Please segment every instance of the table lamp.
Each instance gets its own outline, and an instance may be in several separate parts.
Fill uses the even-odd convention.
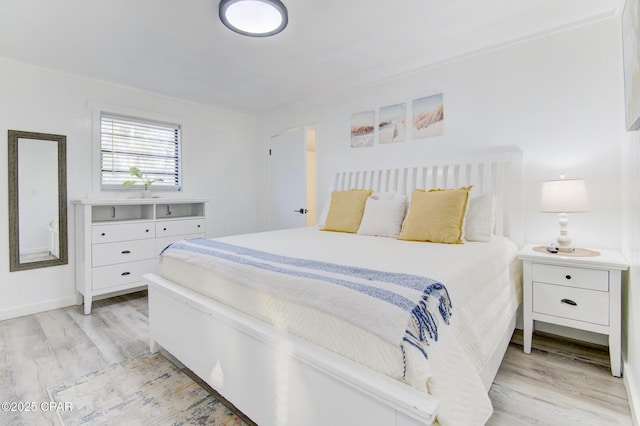
[[[541,211],[545,212],[558,213],[558,217],[560,226],[560,233],[557,239],[558,247],[558,251],[563,252],[571,252],[575,250],[571,247],[571,240],[568,235],[568,213],[585,212],[589,210],[587,192],[584,179],[566,179],[562,178],[559,180],[554,180],[544,181],[542,185],[541,198]]]

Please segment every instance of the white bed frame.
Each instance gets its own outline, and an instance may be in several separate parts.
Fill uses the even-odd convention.
[[[155,353],[160,346],[170,353],[259,425],[301,425],[354,424],[408,426],[431,424],[435,419],[438,407],[436,398],[282,331],[156,275],[150,273],[144,277],[149,285],[150,350]],[[364,188],[408,194],[415,188],[452,188],[474,184],[476,195],[491,190],[497,196],[496,233],[508,236],[521,247],[522,233],[521,205],[522,155],[515,147],[472,153],[451,159],[438,159],[425,166],[378,170],[337,172],[334,189]],[[490,361],[480,375],[488,391],[499,367],[515,327],[516,317],[515,313]]]

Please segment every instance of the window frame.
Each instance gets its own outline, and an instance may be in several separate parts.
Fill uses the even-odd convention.
[[[96,111],[95,118],[97,150],[97,163],[96,167],[97,173],[97,189],[102,192],[105,191],[126,191],[131,189],[123,187],[121,183],[108,182],[104,182],[105,169],[103,169],[103,154],[104,156],[102,126],[104,117],[118,120],[127,121],[131,123],[140,123],[141,126],[165,126],[177,132],[176,153],[173,158],[177,165],[177,173],[175,176],[175,184],[167,185],[160,182],[154,184],[153,189],[157,191],[168,192],[179,192],[183,191],[183,185],[182,176],[183,168],[181,151],[182,153],[183,125],[176,120],[161,118],[149,117],[148,114],[113,112],[114,111],[100,109]],[[142,187],[139,183],[134,187]],[[136,178],[131,177],[133,181]]]

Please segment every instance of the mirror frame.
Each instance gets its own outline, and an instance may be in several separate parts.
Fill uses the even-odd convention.
[[[9,235],[10,257],[10,272],[68,264],[67,205],[66,170],[66,136],[13,130],[8,130],[8,183],[9,205]],[[18,146],[20,138],[52,141],[57,143],[58,177],[58,204],[59,236],[59,258],[39,261],[20,263],[20,253],[19,240],[20,230],[19,217]]]

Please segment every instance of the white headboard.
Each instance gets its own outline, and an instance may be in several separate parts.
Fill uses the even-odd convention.
[[[513,240],[518,246],[522,246],[523,233],[522,224],[522,152],[516,147],[499,147],[452,156],[434,158],[424,165],[383,169],[349,171],[340,171],[336,173],[333,190],[358,189],[371,189],[375,191],[394,191],[401,194],[410,195],[414,189],[451,188],[473,185],[471,197],[490,191],[496,195],[496,234],[506,236]]]

